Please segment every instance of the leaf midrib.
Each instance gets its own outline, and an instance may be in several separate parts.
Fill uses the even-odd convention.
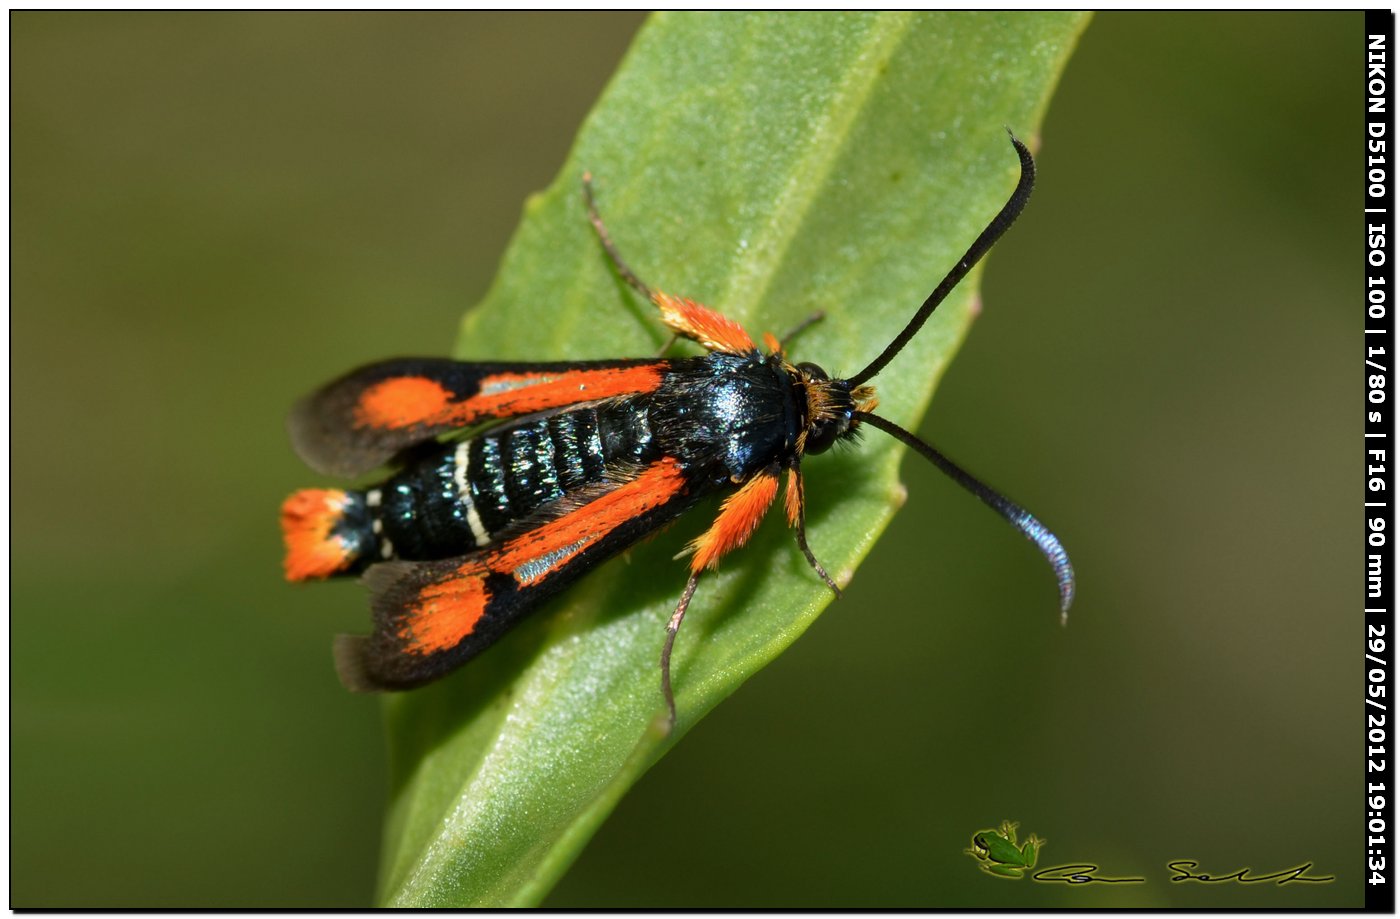
[[[796,161],[755,241],[736,260],[721,301],[725,313],[735,318],[750,319],[764,300],[815,202],[845,149],[852,128],[873,93],[881,73],[881,63],[890,59],[914,23],[913,13],[878,13],[834,94],[802,158]],[[412,871],[392,896],[395,903],[412,902],[411,893],[426,881],[428,890],[438,869],[452,861],[450,840],[475,806],[470,804],[471,792],[501,754],[525,740],[521,732],[534,729],[528,719],[515,719],[517,726],[511,729],[511,713],[567,676],[582,646],[547,667],[538,666],[538,656],[516,683],[510,708],[500,713],[495,741],[461,783],[454,806],[435,834],[426,841]],[[644,735],[623,769],[598,789],[595,804],[614,799],[619,782],[626,787],[648,758],[647,751],[657,745]],[[588,806],[564,826],[565,835],[600,819],[596,806]],[[539,863],[533,879],[522,890],[530,890],[552,866],[548,858]],[[575,625],[592,620],[601,606],[590,595],[588,602],[594,613],[574,617]]]
[[[850,130],[878,82],[881,71],[880,62],[888,60],[914,23],[913,13],[878,13],[860,51],[854,58],[856,64],[847,70],[821,124],[814,129],[813,140],[804,156],[797,161],[772,210],[774,217],[766,222],[757,242],[746,248],[730,274],[722,303],[725,312],[733,318],[749,320],[764,300],[812,206],[821,193],[851,134]]]

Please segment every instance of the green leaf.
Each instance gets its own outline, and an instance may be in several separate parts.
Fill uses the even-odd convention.
[[[1077,14],[700,14],[658,14],[643,28],[552,187],[532,198],[489,297],[465,319],[459,357],[548,360],[648,355],[668,339],[650,307],[619,282],[590,231],[581,202],[580,176],[592,170],[602,213],[631,267],[656,288],[696,298],[759,331],[782,332],[819,308],[828,316],[793,343],[794,359],[817,361],[834,375],[858,371],[890,340],[1006,199],[1018,174],[1006,127],[1033,145],[1049,92],[1087,19]],[[658,664],[665,626],[687,576],[672,556],[708,523],[704,509],[623,558],[604,565],[477,660],[437,685],[387,701],[393,785],[380,887],[383,903],[401,906],[529,905],[540,901],[631,784],[708,711],[795,640],[832,598],[794,547],[779,513],[771,514],[751,544],[702,581],[677,642],[673,665],[680,724],[668,738],[656,726],[663,707]],[[806,464],[810,544],[839,582],[847,580],[903,499],[896,443],[873,432],[857,449],[815,457]],[[970,320],[975,273],[941,308],[918,338],[879,376],[883,415],[913,427]]]

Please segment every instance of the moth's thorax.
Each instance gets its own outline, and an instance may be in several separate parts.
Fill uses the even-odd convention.
[[[656,393],[650,415],[652,428],[663,451],[678,458],[686,466],[714,480],[743,481],[775,462],[782,462],[793,454],[802,429],[792,379],[780,359],[755,352],[740,354],[714,352],[677,368]]]

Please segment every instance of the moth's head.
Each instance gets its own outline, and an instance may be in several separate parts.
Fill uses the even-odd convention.
[[[848,380],[832,380],[823,368],[813,363],[804,362],[795,366],[805,397],[805,428],[799,441],[801,453],[819,455],[843,438],[854,436],[856,428],[853,413],[873,411],[878,403],[873,386],[852,386]]]

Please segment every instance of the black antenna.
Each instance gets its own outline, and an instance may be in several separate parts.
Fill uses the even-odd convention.
[[[1066,624],[1069,610],[1075,595],[1075,575],[1066,551],[1058,538],[1026,510],[972,476],[937,450],[914,435],[884,418],[867,412],[857,411],[852,414],[852,421],[868,423],[886,432],[921,454],[962,487],[979,498],[1035,544],[1053,568],[1058,581],[1062,625]]]
[[[929,296],[905,328],[874,361],[847,381],[853,388],[876,376],[897,353],[903,349],[946,297],[1016,220],[1028,201],[1034,185],[1035,173],[1034,161],[1028,149],[1008,130],[1008,135],[1020,159],[1021,169],[1020,180],[1007,203],[973,243],[964,255]]]

